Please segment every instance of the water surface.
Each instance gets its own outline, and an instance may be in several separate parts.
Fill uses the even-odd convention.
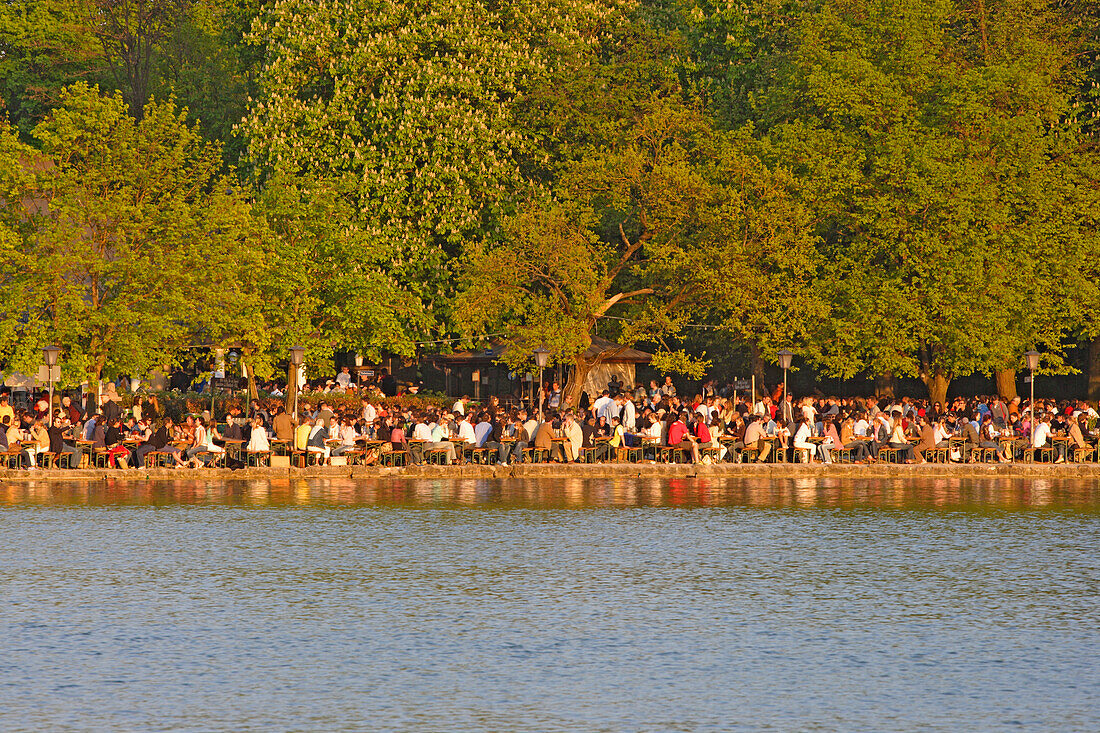
[[[1096,484],[1052,481],[658,480],[492,481],[314,479],[217,484],[180,478],[157,483],[0,484],[0,730],[24,730],[488,730],[526,731],[911,730],[1095,730],[1099,728],[1100,518]]]

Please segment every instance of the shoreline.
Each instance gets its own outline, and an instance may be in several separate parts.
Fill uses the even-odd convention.
[[[396,478],[465,479],[667,478],[672,479],[701,478],[850,478],[969,478],[1100,479],[1100,463],[915,464],[781,464],[720,464],[716,465],[666,464],[526,464],[511,466],[480,465],[448,466],[429,465],[391,468],[372,466],[330,466],[305,468],[181,469],[48,469],[26,470],[0,469],[0,483],[52,482],[113,480],[136,481],[168,479],[206,481],[212,480],[311,478],[338,477],[356,479]]]

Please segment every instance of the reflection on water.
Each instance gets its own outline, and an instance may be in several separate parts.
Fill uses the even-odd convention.
[[[947,732],[1015,729],[1100,731],[1100,611],[1100,528],[1096,482],[1052,480],[633,479],[511,480],[314,479],[209,481],[188,476],[172,480],[0,484],[0,731],[494,731],[552,733],[559,731],[904,730]]]
[[[271,506],[464,506],[538,508],[750,506],[764,507],[883,508],[890,509],[1025,510],[1044,509],[1100,512],[1100,479],[995,478],[784,478],[639,478],[491,479],[405,478],[354,479],[343,477],[220,480],[197,477],[139,480],[110,478],[100,481],[0,482],[0,505],[184,505]]]

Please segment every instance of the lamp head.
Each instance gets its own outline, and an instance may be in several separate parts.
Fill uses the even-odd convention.
[[[55,345],[48,345],[43,348],[43,355],[46,366],[53,368],[57,363],[58,358],[61,351],[61,348]]]
[[[1025,353],[1029,370],[1033,372],[1038,368],[1040,356],[1039,352],[1033,350]]]
[[[793,356],[792,352],[786,349],[778,351],[779,364],[782,369],[786,370],[790,368]]]
[[[301,346],[295,346],[290,348],[290,360],[292,365],[296,366],[300,366],[304,360],[305,348]]]
[[[534,351],[534,355],[537,366],[541,369],[543,369],[547,366],[550,352],[546,347],[545,343],[543,343]]]

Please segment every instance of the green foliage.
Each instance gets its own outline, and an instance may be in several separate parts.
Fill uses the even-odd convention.
[[[172,104],[149,103],[140,122],[131,117],[121,97],[101,97],[96,88],[79,84],[63,92],[62,105],[33,130],[42,152],[29,163],[36,172],[34,224],[24,243],[27,260],[16,308],[9,313],[24,349],[23,360],[29,360],[47,340],[63,346],[63,365],[69,375],[112,376],[121,373],[142,373],[173,360],[195,330],[220,321],[224,312],[204,305],[232,280],[232,272],[220,269],[230,263],[249,263],[249,228],[247,207],[227,194],[218,147],[203,141],[197,130],[184,124],[183,116]]]
[[[492,5],[469,2],[355,0],[322,5],[306,0],[283,0],[273,3],[254,25],[250,39],[267,50],[259,76],[259,97],[240,130],[248,138],[251,159],[264,175],[275,173],[331,186],[348,205],[358,253],[333,255],[348,260],[369,249],[374,266],[385,264],[385,272],[422,300],[428,315],[436,324],[445,324],[453,283],[452,268],[463,248],[491,236],[510,199],[530,187],[519,162],[533,153],[533,139],[515,126],[513,107],[535,81],[544,77],[557,58],[586,43],[598,22],[612,11],[599,2],[575,3],[548,0]]]
[[[303,343],[317,368],[339,351],[414,356],[422,339],[507,333],[509,365],[522,367],[542,342],[582,379],[591,333],[655,347],[659,367],[699,375],[708,362],[694,351],[751,353],[756,367],[779,348],[792,347],[826,375],[917,374],[938,391],[955,376],[1015,368],[1023,351],[1039,348],[1049,371],[1064,371],[1067,347],[1100,336],[1100,7],[1095,0],[698,0],[524,0],[514,3],[366,0],[179,1],[29,0],[0,5],[0,93],[12,127],[0,126],[0,362],[32,370],[42,342],[62,341],[68,378],[136,371],[178,360],[185,345],[237,346],[252,372],[265,378],[284,368],[288,346]]]
[[[0,91],[11,122],[28,141],[31,131],[60,101],[62,88],[81,79],[94,81],[100,78],[105,70],[102,46],[92,31],[93,9],[92,3],[74,0],[23,0],[0,3]]]
[[[1038,347],[1057,363],[1071,322],[1066,309],[1066,223],[1081,212],[1064,206],[1075,195],[1066,168],[1081,143],[1063,123],[1069,91],[1066,74],[1070,57],[1048,25],[1052,15],[1012,2],[974,6],[912,0],[892,3],[827,2],[819,13],[802,15],[784,83],[774,92],[775,119],[792,119],[769,128],[775,155],[804,181],[807,205],[816,212],[823,243],[819,284],[831,309],[807,345],[806,354],[834,375],[893,372],[935,378],[1012,367],[1026,348]]]

